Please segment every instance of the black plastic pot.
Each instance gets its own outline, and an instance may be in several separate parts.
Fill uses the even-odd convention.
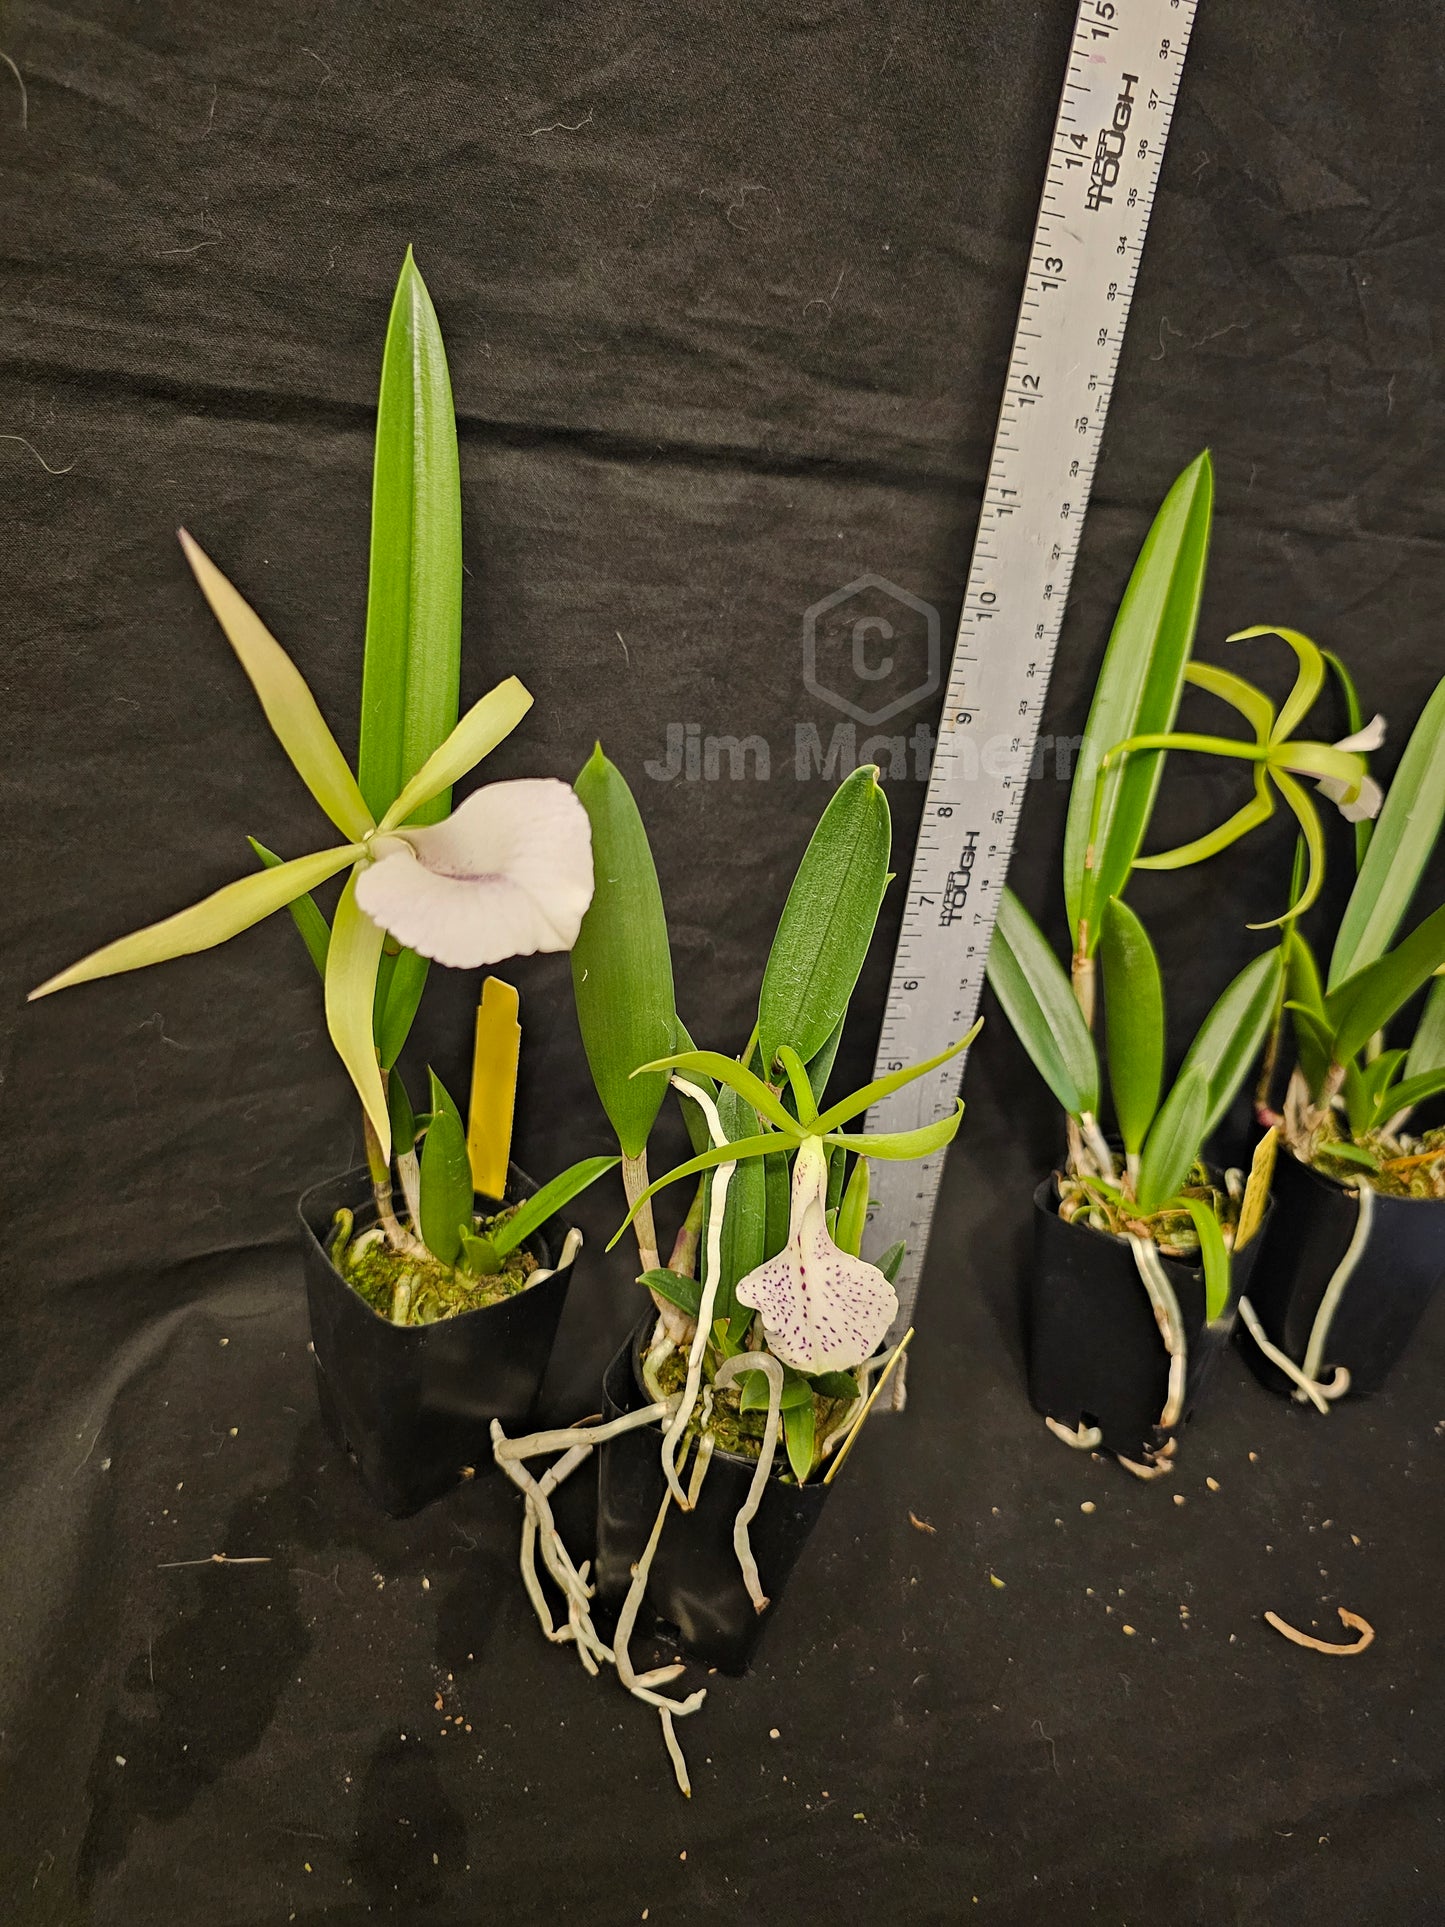
[[[1445,1199],[1411,1199],[1376,1193],[1371,1196],[1369,1229],[1329,1318],[1318,1376],[1328,1383],[1337,1367],[1347,1368],[1351,1395],[1377,1393],[1406,1347],[1445,1270]],[[1248,1296],[1268,1339],[1298,1364],[1303,1364],[1326,1293],[1355,1236],[1360,1208],[1356,1193],[1285,1154],[1278,1161],[1273,1185],[1274,1209]],[[1265,1355],[1241,1324],[1238,1339],[1256,1376],[1272,1391],[1294,1393],[1296,1384]]]
[[[1036,1410],[1067,1427],[1098,1426],[1103,1448],[1138,1463],[1150,1459],[1187,1421],[1231,1334],[1238,1297],[1249,1290],[1263,1238],[1257,1235],[1233,1261],[1231,1299],[1222,1318],[1206,1321],[1203,1268],[1168,1258],[1162,1261],[1179,1302],[1187,1348],[1184,1398],[1178,1425],[1167,1431],[1159,1426],[1168,1393],[1169,1358],[1129,1242],[1059,1216],[1057,1178],[1052,1176],[1037,1188],[1034,1199],[1035,1229],[1028,1342],[1029,1397]]]
[[[650,1570],[637,1632],[668,1640],[695,1659],[731,1674],[745,1671],[828,1495],[821,1478],[802,1486],[771,1476],[748,1534],[769,1608],[759,1616],[744,1586],[733,1545],[733,1522],[747,1495],[757,1466],[755,1461],[720,1449],[714,1453],[695,1510],[670,1509]],[[619,1436],[599,1448],[596,1582],[599,1602],[615,1611],[622,1604],[662,1503],[665,1483],[660,1463],[660,1427],[650,1425]],[[612,1360],[603,1379],[605,1413],[609,1421],[648,1402],[641,1378],[640,1354],[655,1321],[649,1313]]]
[[[468,1466],[478,1473],[492,1464],[489,1424],[497,1417],[509,1432],[525,1428],[535,1405],[567,1293],[570,1269],[556,1270],[569,1227],[554,1217],[527,1244],[540,1265],[555,1275],[492,1307],[417,1326],[396,1326],[373,1311],[340,1275],[326,1253],[335,1214],[343,1206],[354,1213],[357,1232],[376,1221],[369,1174],[364,1167],[310,1189],[300,1200],[308,1302],[320,1405],[328,1430],[353,1459],[369,1495],[391,1516],[406,1517],[456,1484]],[[514,1165],[510,1168],[507,1202],[530,1196],[538,1187]]]

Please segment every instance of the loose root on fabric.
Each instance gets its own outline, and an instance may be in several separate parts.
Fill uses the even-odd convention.
[[[1374,1628],[1363,1617],[1340,1606],[1337,1610],[1342,1624],[1347,1628],[1358,1632],[1361,1637],[1350,1643],[1327,1642],[1294,1627],[1272,1611],[1266,1611],[1263,1616],[1266,1622],[1284,1637],[1300,1647],[1332,1656],[1352,1656],[1364,1652],[1373,1642],[1376,1636]]]

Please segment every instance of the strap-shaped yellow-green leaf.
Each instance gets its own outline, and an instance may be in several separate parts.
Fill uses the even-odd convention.
[[[1173,726],[1197,623],[1212,519],[1213,470],[1206,450],[1176,479],[1150,527],[1119,608],[1088,718],[1070,797],[1064,853],[1064,887],[1071,931],[1091,955],[1097,943],[1103,903],[1122,893],[1145,834],[1162,770],[1162,756],[1134,755],[1101,774],[1105,753],[1130,736],[1168,731]]]
[[[374,825],[355,778],[297,667],[251,608],[184,529],[179,536],[185,555],[211,608],[254,687],[270,725],[303,781],[327,816],[350,839],[360,841]]]
[[[1203,1068],[1186,1066],[1159,1110],[1144,1145],[1137,1183],[1137,1198],[1141,1211],[1148,1215],[1158,1210],[1178,1193],[1202,1148],[1210,1092]]]
[[[428,292],[409,248],[396,287],[384,350],[375,443],[369,584],[358,768],[361,790],[379,819],[457,723],[461,632],[462,570],[459,466],[453,403],[442,335]],[[445,784],[411,811],[423,822],[439,821],[448,811]]]
[[[346,845],[290,861],[239,879],[189,908],[108,945],[47,980],[31,993],[31,1000],[76,984],[121,973],[214,947],[255,924],[345,868],[361,853],[358,845]]]
[[[1204,1277],[1207,1319],[1212,1322],[1222,1317],[1228,1308],[1231,1284],[1231,1261],[1218,1220],[1210,1206],[1202,1199],[1186,1197],[1181,1200],[1193,1222],[1199,1239]]]
[[[1099,1071],[1096,1051],[1068,978],[1045,938],[1013,892],[1005,888],[1001,895],[996,928],[987,959],[987,977],[1021,1043],[1065,1111],[1075,1117],[1097,1113],[1099,1100]]]
[[[510,733],[531,706],[533,698],[519,679],[510,676],[472,706],[443,743],[434,751],[385,812],[380,827],[384,830],[392,830],[410,821],[432,801],[473,768]]]
[[[1208,1099],[1200,1139],[1205,1141],[1218,1125],[1236,1095],[1261,1046],[1277,1006],[1284,966],[1280,948],[1275,948],[1250,961],[1224,989],[1201,1024],[1181,1066],[1180,1076],[1197,1067],[1205,1077]]]
[[[1443,679],[1436,687],[1411,734],[1382,807],[1339,929],[1330,963],[1328,980],[1331,990],[1382,955],[1391,942],[1410,903],[1445,820],[1445,683]]]
[[[328,1029],[335,1047],[354,1084],[386,1159],[390,1158],[391,1132],[389,1112],[374,1041],[373,1012],[376,977],[386,933],[360,910],[355,900],[355,874],[347,879],[333,919],[325,982],[325,1003]]]

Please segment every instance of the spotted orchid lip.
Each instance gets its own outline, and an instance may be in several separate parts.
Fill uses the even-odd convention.
[[[736,1287],[737,1302],[758,1312],[769,1351],[783,1363],[810,1375],[853,1368],[873,1354],[898,1312],[895,1290],[877,1267],[840,1249],[828,1232],[826,1220],[827,1156],[819,1139],[804,1138],[794,1163],[790,1236],[783,1250],[748,1274]]]
[[[373,840],[371,862],[361,869],[356,882],[356,902],[370,919],[417,953],[454,968],[475,968],[515,956],[571,949],[594,890],[590,823],[585,808],[568,785],[556,779],[519,779],[482,786],[438,824],[391,831]]]

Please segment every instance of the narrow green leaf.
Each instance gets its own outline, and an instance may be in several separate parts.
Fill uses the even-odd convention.
[[[330,939],[330,927],[314,898],[307,892],[293,899],[288,908],[315,967],[324,982],[327,951]],[[283,860],[254,838],[248,836],[247,841],[264,868],[270,869],[279,868]]]
[[[382,1067],[389,1070],[396,1062],[411,1030],[428,977],[431,962],[408,948],[402,948],[393,960],[380,1005],[381,1016],[377,1028],[377,1042]]]
[[[1262,1045],[1276,1008],[1283,966],[1278,947],[1254,959],[1227,986],[1201,1024],[1181,1066],[1180,1077],[1196,1069],[1205,1077],[1206,1105],[1200,1137],[1201,1144],[1215,1131],[1236,1095]]]
[[[502,1257],[491,1238],[477,1235],[468,1220],[459,1227],[458,1238],[459,1246],[457,1266],[473,1277],[496,1276],[501,1270]]]
[[[906,1253],[906,1243],[901,1240],[891,1245],[878,1260],[878,1268],[890,1284],[894,1283]]]
[[[1335,1060],[1340,1063],[1356,1055],[1376,1032],[1382,1029],[1445,962],[1445,905],[1423,922],[1409,937],[1327,994],[1326,1007],[1335,1029]],[[1378,834],[1371,847],[1372,856],[1382,840]]]
[[[375,1050],[373,1015],[376,977],[385,933],[362,912],[355,902],[355,870],[347,880],[335,910],[328,953],[324,992],[328,1030],[340,1058],[352,1080],[375,1133],[384,1161],[391,1156],[391,1129],[386,1097]]]
[[[870,1187],[867,1157],[859,1157],[855,1160],[850,1178],[839,1208],[835,1242],[841,1250],[854,1256],[859,1256],[865,1226]]]
[[[298,669],[248,604],[185,531],[179,531],[184,553],[207,601],[253,685],[272,730],[319,806],[347,839],[360,842],[374,825],[354,776]]]
[[[381,819],[380,829],[388,830],[434,817],[437,800],[448,800],[451,786],[469,772],[507,736],[531,707],[532,696],[516,677],[508,677],[476,702],[405,786]]]
[[[595,1156],[580,1161],[557,1175],[520,1204],[518,1209],[491,1230],[490,1236],[499,1253],[504,1256],[545,1225],[548,1220],[604,1174],[616,1168],[621,1160],[612,1156]],[[425,1181],[425,1165],[423,1161],[423,1185]]]
[[[1162,1105],[1144,1145],[1137,1184],[1138,1205],[1145,1214],[1153,1213],[1175,1197],[1202,1149],[1209,1104],[1209,1084],[1204,1070],[1197,1065],[1185,1068]]]
[[[641,1156],[667,1088],[667,1071],[632,1074],[674,1050],[678,1030],[667,928],[659,884],[645,828],[626,781],[598,746],[574,785],[591,823],[595,890],[570,957],[577,1014],[594,1085],[626,1157]]]
[[[894,1161],[904,1161],[928,1155],[952,1142],[957,1133],[964,1111],[963,1101],[959,1099],[953,1112],[929,1125],[899,1133],[855,1134],[832,1132],[823,1140],[830,1146],[841,1145],[868,1157]]]
[[[767,1207],[764,1160],[750,1159],[738,1164],[729,1182],[721,1237],[720,1274],[713,1318],[725,1320],[724,1350],[737,1350],[754,1315],[749,1308],[738,1306],[735,1293],[738,1283],[764,1261]],[[729,1140],[744,1141],[758,1134],[757,1112],[732,1090],[724,1088],[718,1099],[719,1119]]]
[[[1339,929],[1329,967],[1328,983],[1331,991],[1383,955],[1399,928],[1445,819],[1445,682],[1442,678],[1427,703],[1409,739],[1380,812]]]
[[[352,864],[361,853],[360,846],[352,845],[327,850],[242,877],[187,909],[107,945],[45,981],[30,993],[30,1001],[76,984],[118,974],[211,948],[242,932]]]
[[[828,1399],[853,1401],[859,1396],[858,1380],[853,1372],[833,1371],[811,1376],[809,1381],[815,1394]]]
[[[741,1372],[737,1381],[740,1387],[739,1408],[743,1412],[766,1409],[769,1403],[769,1383],[767,1374],[758,1370]],[[780,1409],[785,1412],[811,1406],[813,1393],[810,1383],[806,1377],[785,1366],[783,1387],[780,1396]]]
[[[1146,831],[1163,765],[1160,756],[1131,757],[1102,778],[1102,794],[1095,803],[1102,759],[1114,745],[1138,733],[1166,731],[1173,727],[1196,628],[1209,542],[1213,495],[1213,470],[1206,450],[1176,479],[1149,530],[1119,607],[1086,726],[1070,798],[1064,852],[1064,886],[1071,933],[1077,946],[1083,922],[1085,947],[1091,955],[1098,939],[1098,905],[1122,893]]]
[[[1332,1062],[1333,1036],[1325,1010],[1323,987],[1312,951],[1295,926],[1291,923],[1286,929],[1282,944],[1285,965],[1286,1007],[1292,1014],[1299,1062],[1311,1092],[1318,1095],[1322,1090]]]
[[[429,1070],[431,1119],[423,1144],[420,1166],[420,1233],[431,1254],[442,1264],[453,1265],[458,1255],[462,1228],[472,1221],[473,1193],[465,1131],[457,1106],[434,1072]],[[497,1234],[489,1234],[495,1247],[498,1242]]]
[[[1199,1239],[1204,1277],[1207,1321],[1212,1322],[1223,1317],[1228,1307],[1231,1287],[1231,1259],[1219,1222],[1212,1209],[1203,1200],[1185,1197],[1181,1200],[1193,1221]]]
[[[1404,1079],[1389,1092],[1388,1115],[1392,1116],[1410,1109],[1445,1090],[1445,1065],[1438,1065],[1433,1069]]]
[[[696,1320],[701,1306],[701,1287],[698,1281],[665,1268],[646,1271],[636,1281],[643,1287],[658,1294],[680,1308],[689,1316]]]
[[[1165,1029],[1162,979],[1155,950],[1139,918],[1118,898],[1110,898],[1104,907],[1100,943],[1106,1025],[1106,1050],[1114,1108],[1126,1152],[1133,1157],[1140,1152],[1159,1104],[1163,1078]]]
[[[392,1133],[393,1156],[400,1157],[414,1149],[418,1133],[417,1123],[403,1079],[399,1074],[393,1073],[386,1079],[386,1093]]]
[[[1378,1171],[1381,1165],[1377,1154],[1368,1147],[1343,1140],[1335,1140],[1320,1146],[1315,1155],[1320,1158],[1338,1161],[1356,1167]]]
[[[1406,1066],[1406,1078],[1413,1078],[1432,1072],[1445,1064],[1445,977],[1436,976],[1432,983],[1415,1031]]]
[[[785,1442],[790,1465],[799,1484],[805,1482],[812,1468],[815,1450],[815,1411],[810,1392],[806,1403],[784,1409],[782,1415]]]
[[[771,1069],[781,1045],[788,1042],[805,1063],[822,1048],[845,1013],[870,943],[880,906],[891,843],[890,812],[874,766],[867,765],[850,775],[835,792],[813,833],[790,890],[764,972],[759,1007],[759,1047],[765,1073]]]
[[[1333,1032],[1311,1009],[1289,999],[1284,1007],[1291,1012],[1300,1067],[1312,1094],[1318,1098],[1322,1092],[1333,1060]]]
[[[1375,1107],[1365,1078],[1358,1065],[1352,1061],[1345,1064],[1341,1092],[1351,1133],[1354,1137],[1363,1138],[1375,1123]]]
[[[1099,1077],[1097,1054],[1065,972],[1025,908],[1007,887],[1001,894],[996,928],[987,963],[987,977],[1009,1021],[1035,1065],[1065,1111],[1075,1117],[1098,1111]]]
[[[382,364],[375,443],[369,584],[358,770],[362,792],[378,821],[455,726],[458,714],[462,580],[460,485],[452,395],[440,327],[424,282],[408,248],[393,299]],[[443,785],[419,808],[418,821],[436,822],[446,815],[450,802]]]

